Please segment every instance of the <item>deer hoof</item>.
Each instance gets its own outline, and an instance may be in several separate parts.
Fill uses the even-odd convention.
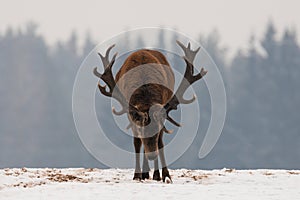
[[[169,172],[165,167],[162,172],[162,176],[163,182],[169,183],[173,183],[170,174],[169,176]]]
[[[155,170],[153,174],[153,180],[160,181],[161,179],[160,175],[159,170]]]
[[[149,179],[149,172],[143,172],[142,175],[142,180]]]
[[[202,77],[206,75],[208,71],[203,68],[202,67],[200,73]]]
[[[142,173],[134,173],[133,181],[134,180],[141,181],[142,179]]]

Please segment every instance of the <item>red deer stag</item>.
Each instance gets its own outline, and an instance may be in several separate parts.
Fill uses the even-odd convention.
[[[133,179],[137,180],[148,179],[150,170],[148,160],[154,160],[154,167],[153,180],[161,181],[158,164],[158,154],[160,158],[162,167],[162,178],[165,183],[166,177],[171,180],[164,156],[163,132],[169,133],[173,132],[168,130],[164,126],[165,119],[177,126],[181,125],[169,116],[169,112],[177,109],[178,104],[189,104],[195,100],[195,96],[189,100],[184,99],[183,95],[190,85],[203,77],[208,72],[202,68],[199,74],[193,76],[194,70],[193,61],[200,47],[194,51],[190,49],[190,42],[186,48],[181,42],[177,41],[177,44],[181,47],[184,52],[183,58],[186,64],[186,68],[183,79],[175,93],[173,94],[175,78],[172,70],[166,58],[161,52],[153,50],[142,49],[130,54],[114,78],[112,72],[112,67],[116,59],[117,53],[109,61],[109,54],[114,45],[108,48],[104,57],[99,52],[104,68],[104,73],[100,74],[95,67],[94,74],[105,82],[109,89],[107,92],[106,86],[102,86],[98,83],[99,90],[103,95],[114,98],[122,105],[122,110],[118,112],[113,107],[113,113],[117,115],[127,114],[130,123],[128,127],[132,129],[134,140],[134,144],[136,156],[136,165]],[[140,159],[139,155],[142,143],[144,147],[143,160],[143,166],[141,171],[140,164]],[[130,75],[126,76],[127,71]]]

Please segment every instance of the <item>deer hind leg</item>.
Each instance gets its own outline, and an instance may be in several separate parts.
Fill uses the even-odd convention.
[[[146,159],[145,151],[144,150],[143,157],[143,163],[142,174],[142,178],[143,180],[148,179],[149,179],[149,173],[150,169],[148,161],[147,157]]]
[[[172,183],[171,175],[170,177],[168,169],[167,167],[165,158],[164,153],[164,148],[163,148],[164,146],[162,138],[163,138],[163,134],[162,131],[159,137],[158,145],[159,149],[159,156],[161,161],[162,169],[162,178],[164,183],[167,177],[168,178],[169,178]]]
[[[136,137],[134,137],[134,142],[135,152],[135,156],[136,162],[134,175],[133,180],[140,180],[142,179],[142,175],[140,165],[140,155],[141,143],[141,139]]]

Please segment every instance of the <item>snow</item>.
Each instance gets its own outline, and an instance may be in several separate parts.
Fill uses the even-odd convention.
[[[0,199],[31,199],[97,199],[153,199],[220,199],[224,200],[229,199],[285,199],[300,199],[300,170],[270,170],[266,169],[252,170],[236,170],[232,169],[210,170],[191,170],[185,169],[169,170],[174,184],[169,184],[152,180],[138,181],[132,180],[134,169],[92,169],[75,168],[61,169],[39,168],[9,168],[0,170]],[[150,175],[152,176],[153,169]]]

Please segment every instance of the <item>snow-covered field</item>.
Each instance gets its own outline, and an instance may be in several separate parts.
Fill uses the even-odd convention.
[[[173,180],[173,184],[169,184],[150,180],[140,182],[132,180],[133,174],[133,169],[84,169],[80,168],[66,169],[51,169],[46,168],[38,169],[19,168],[17,169],[0,169],[0,199],[58,199],[140,199],[144,200],[149,199],[153,200],[160,199],[220,199],[224,200],[229,199],[264,199],[300,199],[300,170],[236,170],[232,169],[212,170],[189,170],[185,169],[173,170],[169,170]]]

